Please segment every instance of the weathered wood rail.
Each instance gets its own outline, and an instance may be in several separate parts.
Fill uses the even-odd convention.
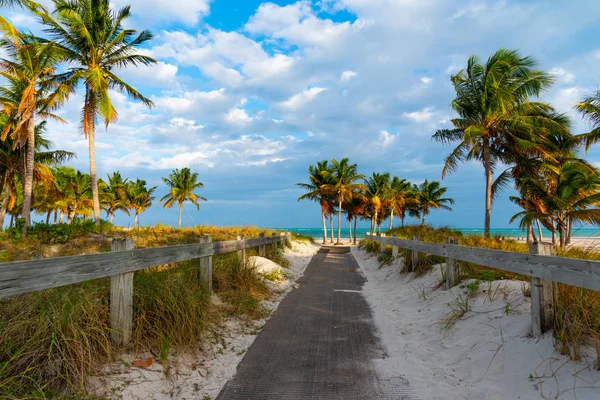
[[[457,245],[456,238],[448,238],[445,244],[433,243],[367,234],[366,239],[380,243],[382,251],[387,245],[392,245],[392,253],[397,256],[399,248],[412,250],[413,254],[410,270],[413,270],[419,253],[437,255],[446,258],[446,288],[449,289],[458,283],[458,265],[456,261],[463,261],[531,277],[532,330],[534,336],[538,336],[542,333],[552,328],[553,316],[553,302],[555,295],[555,282],[593,290],[600,291],[600,261],[568,258],[554,256],[554,248],[551,244],[543,243],[530,244],[530,253],[521,253]]]
[[[266,246],[284,242],[290,238],[290,233],[282,233],[266,237],[262,234],[259,238],[245,239],[239,235],[237,240],[214,242],[208,236],[200,237],[198,243],[152,248],[134,249],[133,239],[113,239],[111,252],[0,263],[0,299],[21,294],[107,277],[111,277],[110,294],[110,315],[113,340],[119,344],[127,344],[131,330],[133,289],[133,273],[140,270],[193,259],[200,259],[199,268],[208,290],[212,290],[212,257],[217,254],[237,252],[241,260],[245,259],[245,249],[258,247],[260,255],[264,255]]]

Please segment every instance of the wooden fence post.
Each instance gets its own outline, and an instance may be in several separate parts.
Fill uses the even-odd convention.
[[[446,288],[447,290],[453,287],[458,283],[459,273],[459,269],[457,260],[447,257],[446,260],[446,267],[445,271],[446,277]],[[446,238],[446,244],[454,245],[458,244],[457,238],[453,237]]]
[[[202,281],[204,282],[209,292],[212,293],[212,255],[206,257],[200,258],[200,272]],[[200,243],[212,243],[212,238],[209,236],[204,236],[200,238]]]
[[[412,251],[412,256],[411,271],[415,271],[416,268],[418,264],[419,256],[419,252],[415,250]],[[412,240],[414,241],[418,241],[419,239],[419,237],[415,235],[413,235]]]
[[[127,345],[129,342],[132,328],[133,312],[133,284],[134,272],[129,272],[116,275],[110,277],[110,315],[111,337],[114,342],[118,345]],[[132,239],[124,238],[113,239],[111,246],[111,252],[134,250],[134,243]]]
[[[245,240],[244,235],[238,235],[237,237],[237,241],[240,242],[241,240],[242,244],[238,243],[238,248],[241,247],[243,247],[237,251],[238,253],[238,258],[244,263],[246,258],[245,249]]]
[[[531,296],[532,318],[532,333],[534,337],[537,337],[553,328],[554,320],[554,307],[555,283],[551,281],[539,278],[531,277]],[[529,247],[530,254],[553,256],[555,255],[554,246],[549,243],[531,243]]]
[[[261,244],[260,246],[259,244],[259,248],[258,250],[259,256],[264,257],[265,255],[265,244]],[[264,238],[266,234],[262,233],[258,236],[261,238]]]
[[[280,236],[284,240],[280,241],[281,245],[281,249],[285,248],[285,244],[286,236],[287,236],[285,232],[280,232]]]
[[[393,259],[397,259],[398,257],[399,251],[399,247],[395,245],[392,245],[392,255]],[[395,234],[394,233],[393,238],[397,238],[397,235]]]
[[[386,246],[386,244],[382,241],[381,240],[380,247],[380,251],[381,253],[385,252]],[[385,237],[385,234],[381,234],[380,237]]]

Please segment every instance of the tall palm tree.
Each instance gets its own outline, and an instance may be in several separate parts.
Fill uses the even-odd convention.
[[[323,244],[327,243],[327,229],[326,222],[327,216],[332,213],[332,208],[329,200],[330,194],[326,185],[330,183],[331,170],[327,160],[319,161],[316,166],[310,165],[308,169],[309,175],[309,183],[297,183],[296,185],[306,190],[307,192],[299,197],[298,201],[306,199],[318,202],[321,208],[321,212],[323,228]]]
[[[370,204],[372,210],[371,221],[371,232],[377,232],[377,229],[380,225],[381,215],[384,209],[386,200],[390,189],[390,174],[386,172],[387,173],[373,173],[371,177],[364,179],[365,188],[365,192]]]
[[[458,142],[457,146],[446,159],[442,177],[456,170],[460,161],[477,160],[483,164],[485,175],[485,205],[484,232],[486,236],[490,236],[490,222],[492,203],[492,179],[495,165],[504,161],[504,154],[525,149],[531,150],[530,133],[539,127],[565,131],[565,127],[557,124],[545,115],[554,111],[548,104],[529,101],[530,97],[539,95],[553,83],[553,77],[546,73],[535,69],[536,63],[531,57],[521,57],[517,51],[500,49],[489,58],[484,65],[475,54],[469,58],[466,68],[450,79],[456,91],[456,97],[451,104],[460,117],[451,120],[455,128],[439,130],[433,135],[434,140],[444,143]]]
[[[154,106],[151,101],[116,75],[115,70],[131,66],[155,64],[155,59],[135,52],[136,48],[152,38],[150,31],[145,30],[138,34],[136,30],[123,28],[122,24],[130,15],[130,7],[126,6],[115,12],[111,7],[110,0],[54,0],[56,9],[51,15],[38,10],[37,14],[45,25],[47,31],[73,65],[61,78],[73,85],[81,81],[85,87],[85,98],[82,111],[82,129],[88,139],[89,145],[90,171],[95,223],[100,225],[100,208],[96,167],[95,146],[95,134],[97,118],[102,119],[106,127],[117,120],[118,115],[110,97],[110,90],[117,90],[150,107]]]
[[[335,195],[338,205],[338,236],[336,244],[341,245],[341,220],[342,206],[344,201],[351,198],[354,193],[365,189],[364,184],[354,183],[361,179],[365,179],[363,175],[358,173],[356,164],[350,164],[348,157],[340,160],[334,159],[332,161],[332,167],[328,174],[331,180],[331,183],[326,184],[325,190]]]
[[[192,173],[189,168],[183,168],[180,170],[175,168],[168,178],[162,178],[163,182],[169,187],[169,192],[159,200],[164,203],[164,208],[171,208],[177,201],[179,208],[178,228],[181,228],[183,203],[189,201],[196,206],[199,211],[200,207],[199,201],[207,201],[206,198],[194,192],[197,189],[203,188],[204,184],[198,181],[198,173]]]
[[[8,52],[10,59],[0,59],[0,74],[8,84],[0,89],[0,104],[3,112],[8,118],[0,135],[3,141],[9,134],[15,146],[25,149],[26,159],[24,164],[23,191],[23,206],[22,215],[25,220],[22,234],[26,235],[27,229],[30,224],[30,217],[33,183],[35,148],[35,136],[36,118],[62,120],[52,112],[61,106],[72,92],[72,88],[65,84],[59,83],[56,76],[58,64],[64,59],[53,43],[42,43],[32,36],[23,34],[18,31],[4,18],[0,16],[0,30],[4,36],[0,44]]]
[[[152,201],[156,198],[153,194],[157,187],[156,186],[148,188],[145,180],[136,179],[136,181],[129,181],[127,185],[127,190],[128,208],[134,210],[134,227],[139,225],[139,215],[152,205]]]
[[[444,187],[441,187],[440,182],[434,181],[429,182],[427,179],[420,185],[414,187],[421,217],[421,224],[424,225],[426,216],[430,214],[431,209],[442,209],[452,211],[452,209],[449,205],[455,204],[453,198],[447,198],[443,197],[448,189]]]

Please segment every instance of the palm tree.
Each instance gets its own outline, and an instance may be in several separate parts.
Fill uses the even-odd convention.
[[[390,217],[389,230],[393,229],[393,225],[394,211],[398,211],[402,219],[402,227],[404,224],[404,218],[406,211],[406,207],[414,203],[414,198],[412,198],[412,187],[411,183],[404,179],[400,179],[395,175],[390,182],[390,187],[386,202],[390,211]]]
[[[581,102],[574,106],[590,124],[592,127],[592,132],[585,134],[584,141],[587,150],[593,141],[594,142],[600,139],[600,89],[595,95],[586,98]]]
[[[0,43],[9,53],[11,59],[0,59],[0,75],[9,83],[4,87],[0,88],[0,103],[2,110],[8,117],[1,135],[2,141],[10,134],[14,145],[26,150],[26,160],[24,164],[23,191],[23,206],[22,215],[25,220],[22,234],[26,235],[27,229],[30,224],[30,217],[33,183],[35,148],[35,136],[36,118],[62,120],[51,112],[58,108],[66,101],[72,90],[69,86],[58,82],[56,76],[58,64],[64,59],[53,43],[43,43],[28,35],[24,35],[19,32],[4,18],[0,16],[0,29],[5,37]]]
[[[420,186],[415,185],[414,188],[418,202],[419,211],[422,219],[420,224],[424,225],[426,216],[430,214],[430,209],[442,209],[452,211],[452,209],[449,205],[455,204],[453,198],[443,198],[448,188],[441,187],[440,182],[434,181],[430,182],[426,179]]]
[[[136,179],[136,182],[129,181],[127,185],[127,194],[128,208],[134,210],[134,227],[139,225],[139,214],[140,214],[152,205],[152,201],[156,198],[153,194],[157,187],[146,188],[146,180]]]
[[[130,6],[124,7],[117,12],[111,9],[109,0],[54,0],[56,9],[52,15],[41,11],[36,12],[46,26],[46,30],[56,42],[58,46],[74,66],[61,76],[64,80],[74,86],[78,82],[83,81],[85,88],[85,98],[82,111],[82,127],[89,143],[90,172],[95,223],[100,225],[100,208],[95,156],[95,131],[97,118],[102,119],[106,127],[117,119],[118,115],[110,97],[110,90],[116,90],[126,94],[131,98],[139,101],[151,108],[154,103],[116,75],[115,70],[130,66],[147,65],[155,63],[153,58],[134,52],[136,48],[152,38],[152,34],[147,29],[139,33],[132,29],[124,29],[122,24],[130,15]]]
[[[112,175],[107,175],[107,181],[100,185],[102,188],[101,192],[102,192],[103,207],[111,224],[112,224],[116,211],[122,211],[129,215],[129,210],[127,206],[127,193],[126,191],[128,180],[127,178],[123,179],[119,171],[115,171]]]
[[[323,244],[325,244],[327,240],[327,229],[326,222],[327,216],[332,213],[332,208],[329,200],[330,194],[326,185],[330,183],[329,181],[331,172],[327,159],[319,162],[318,161],[316,166],[310,165],[308,169],[309,175],[309,183],[297,183],[296,185],[306,190],[307,192],[299,197],[298,201],[306,199],[319,202],[321,208],[321,212],[323,227]]]
[[[384,209],[384,202],[386,199],[390,190],[390,174],[386,172],[387,173],[373,173],[371,177],[364,179],[366,196],[369,200],[372,211],[371,218],[371,232],[377,232],[378,225],[380,227],[381,214]]]
[[[169,187],[169,193],[160,199],[160,203],[164,202],[164,208],[171,208],[177,201],[179,208],[178,228],[181,228],[182,216],[182,211],[184,202],[189,200],[192,204],[196,205],[197,209],[200,209],[199,200],[207,201],[207,199],[193,192],[197,189],[203,188],[204,184],[198,181],[198,173],[192,173],[189,168],[183,168],[180,170],[175,168],[168,178],[162,178],[163,182]]]
[[[438,130],[433,136],[434,140],[444,143],[458,142],[457,146],[446,159],[442,177],[456,170],[460,161],[479,160],[484,166],[486,187],[485,202],[484,234],[489,237],[492,200],[492,179],[495,165],[506,160],[503,154],[532,148],[529,138],[531,132],[540,127],[566,132],[565,128],[546,116],[554,111],[548,104],[528,101],[531,96],[538,96],[553,83],[553,78],[547,73],[534,69],[536,62],[529,57],[521,57],[517,51],[500,49],[489,58],[483,65],[477,56],[471,56],[468,61],[467,68],[451,78],[457,96],[452,102],[452,107],[460,116],[452,120],[455,129]]]
[[[350,199],[357,192],[365,189],[365,185],[355,183],[357,180],[364,179],[364,175],[357,173],[357,164],[350,164],[348,158],[343,158],[340,160],[332,159],[332,168],[327,174],[330,178],[331,182],[325,185],[325,190],[334,195],[338,204],[338,236],[336,244],[341,245],[341,219],[342,207],[344,200]]]

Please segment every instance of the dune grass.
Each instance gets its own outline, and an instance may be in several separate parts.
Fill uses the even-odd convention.
[[[110,342],[109,313],[109,279],[105,278],[0,300],[0,398],[85,398],[85,378],[104,362],[113,360],[124,349],[117,348]],[[182,349],[197,344],[207,326],[222,317],[234,315],[246,318],[259,318],[266,315],[259,302],[271,295],[263,277],[249,262],[242,262],[233,253],[213,256],[213,290],[224,301],[222,306],[209,308],[210,296],[200,278],[198,260],[191,260],[135,272],[134,278],[134,315],[132,341],[128,351],[150,351],[158,361],[166,362],[172,349]],[[35,235],[22,240],[5,233],[0,234],[0,261],[109,251],[111,237],[133,237],[136,248],[154,247],[197,242],[200,235],[211,235],[215,241],[235,239],[240,233],[251,239],[262,233],[270,236],[271,231],[250,227],[198,227],[178,230],[163,226],[126,230],[105,225],[101,231],[79,227],[61,230],[59,234],[68,236],[69,240],[63,243],[53,238],[54,232]],[[276,262],[285,262],[281,245],[268,245],[265,256]]]
[[[598,360],[597,364],[600,369],[600,292],[558,283],[556,289],[554,335],[556,340],[557,348],[564,354],[568,355],[573,359],[579,359],[581,344],[591,344],[595,346]],[[529,251],[528,244],[500,237],[487,238],[477,235],[464,235],[460,232],[447,227],[435,228],[431,226],[411,225],[386,232],[386,236],[396,235],[400,238],[411,240],[414,234],[423,241],[435,243],[445,243],[447,237],[457,237],[459,245],[526,253]],[[470,263],[459,261],[462,280],[473,279],[481,281],[490,281],[504,279],[509,279],[529,281],[529,277]],[[575,247],[565,249],[557,248],[557,256],[583,259],[600,260],[600,252],[594,248],[587,249]],[[445,262],[444,258],[431,255],[421,255],[415,271],[415,276],[428,272],[434,265]],[[380,252],[380,244],[366,239],[361,241],[360,245],[366,252],[376,253]],[[391,246],[387,246],[386,250],[379,255],[380,266],[391,261]],[[400,249],[399,256],[404,258],[404,266],[411,264],[412,250]],[[402,272],[409,271],[405,266]]]

